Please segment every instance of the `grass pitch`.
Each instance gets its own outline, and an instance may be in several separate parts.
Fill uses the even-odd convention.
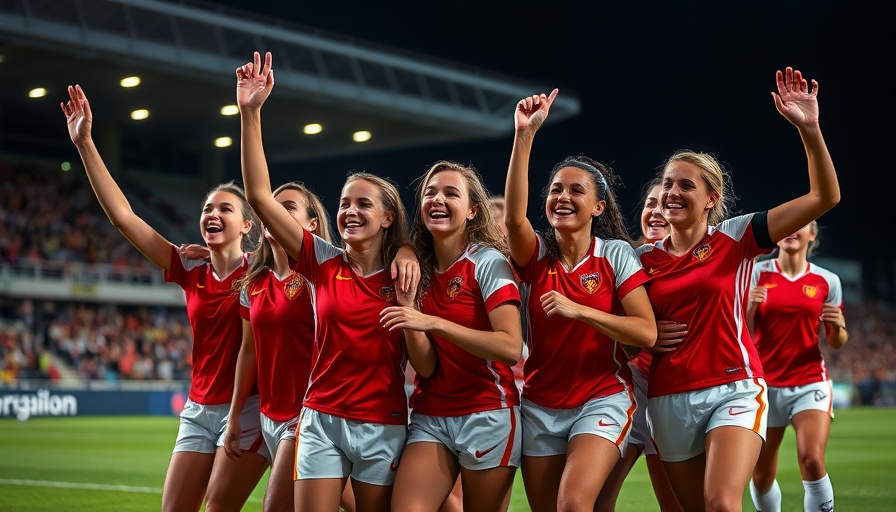
[[[34,418],[26,422],[5,419],[0,421],[0,510],[30,512],[45,511],[108,512],[159,510],[164,477],[177,429],[177,419],[160,417],[78,417],[74,418]],[[896,493],[892,475],[896,469],[896,409],[874,408],[838,409],[825,459],[835,490],[837,510],[892,511]],[[782,490],[784,511],[801,511],[803,490],[796,461],[793,431],[789,429],[782,448],[778,478]],[[622,512],[658,511],[642,458],[624,485],[616,510]],[[516,512],[528,511],[521,479],[518,474],[510,510]],[[245,511],[260,511],[266,476],[244,507]],[[752,510],[749,494],[744,493],[744,510]]]

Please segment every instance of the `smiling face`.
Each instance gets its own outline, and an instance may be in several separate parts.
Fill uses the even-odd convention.
[[[668,163],[664,170],[661,196],[662,214],[666,221],[677,228],[685,228],[705,221],[708,217],[710,211],[719,199],[719,194],[711,190],[704,179],[700,167],[692,163],[679,160],[675,160]]]
[[[351,245],[368,241],[381,234],[383,230],[391,225],[394,215],[385,211],[381,197],[380,190],[373,184],[363,179],[356,179],[349,182],[344,186],[336,219],[338,229],[346,244]]]
[[[545,206],[545,213],[548,221],[555,230],[564,231],[575,231],[585,228],[590,229],[592,218],[600,215],[605,207],[605,201],[599,201],[596,186],[591,174],[582,169],[575,167],[563,167],[555,173],[549,186]]]
[[[230,192],[220,190],[209,194],[200,217],[200,231],[207,246],[214,251],[233,243],[239,243],[242,236],[249,233],[252,225],[251,220],[246,219],[241,207],[242,203],[241,198]]]
[[[815,241],[817,234],[815,227],[810,223],[794,233],[776,243],[782,252],[790,254],[797,254],[802,253],[807,254],[811,242]]]
[[[664,239],[669,233],[669,224],[663,216],[660,200],[662,189],[662,185],[656,185],[649,190],[642,208],[641,217],[641,230],[646,242],[649,243]]]
[[[435,237],[456,232],[465,229],[467,222],[475,218],[477,211],[471,204],[468,186],[462,174],[452,170],[445,170],[436,173],[430,178],[423,190],[420,200],[420,213],[421,219],[427,230]]]

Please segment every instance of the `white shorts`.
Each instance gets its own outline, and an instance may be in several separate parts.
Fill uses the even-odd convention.
[[[555,409],[542,407],[523,399],[522,409],[523,417],[523,456],[550,456],[566,454],[570,438],[580,434],[590,434],[604,438],[615,444],[622,455],[626,448],[636,406],[632,393],[628,390],[616,394],[591,400],[579,407],[568,409]]]
[[[802,386],[788,387],[769,387],[768,396],[769,402],[768,427],[786,427],[792,420],[793,416],[800,412],[808,410],[816,410],[828,413],[833,419],[833,391],[830,381],[823,381]]]
[[[273,459],[276,455],[280,441],[287,440],[295,442],[296,436],[296,430],[299,420],[298,416],[286,421],[276,421],[261,413],[261,424],[262,432],[265,444]]]
[[[647,379],[636,365],[630,364],[633,384],[633,392],[637,406],[633,419],[633,424],[628,443],[634,445],[639,447],[644,455],[656,455],[656,450],[654,446],[650,435],[650,431],[647,420],[647,389],[648,383]]]
[[[304,407],[299,422],[296,450],[296,479],[343,478],[350,476],[357,481],[374,485],[389,486],[393,485],[396,471],[407,435],[407,427],[403,425],[392,425],[350,420],[323,413]]]
[[[422,442],[436,442],[445,445],[458,459],[460,465],[465,469],[480,470],[498,467],[519,467],[522,437],[520,430],[520,410],[518,406],[487,411],[456,417],[429,416],[420,414],[412,414],[407,444]]]
[[[188,399],[180,416],[180,425],[173,452],[184,452],[215,453],[217,446],[223,446],[224,438],[230,405],[226,404],[216,405],[202,405]],[[270,461],[271,457],[264,443],[261,431],[258,394],[249,397],[240,415],[241,434],[239,447],[243,450],[258,453]]]
[[[704,452],[706,435],[712,429],[723,426],[735,426],[754,431],[764,440],[766,435],[767,405],[767,387],[763,378],[742,380],[700,390],[650,398],[647,413],[652,436],[659,456],[663,461],[678,462],[690,459]]]

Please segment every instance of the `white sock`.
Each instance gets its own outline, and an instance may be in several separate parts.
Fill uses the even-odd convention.
[[[834,508],[834,497],[833,488],[827,473],[824,477],[816,481],[803,481],[803,485],[805,490],[804,501],[804,510],[807,512],[833,512]]]
[[[749,486],[750,490],[750,494],[755,508],[757,512],[781,512],[781,503],[782,497],[780,488],[777,480],[774,480],[770,488],[763,493],[758,490],[751,479]]]

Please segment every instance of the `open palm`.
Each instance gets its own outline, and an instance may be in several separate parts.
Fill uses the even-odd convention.
[[[808,83],[799,70],[789,67],[783,72],[777,70],[776,79],[778,94],[773,93],[777,110],[790,122],[799,128],[817,125],[819,117],[817,98],[818,88],[818,83],[812,79],[812,87],[809,91]]]
[[[68,129],[72,142],[77,145],[90,139],[92,126],[92,113],[87,99],[85,94],[79,85],[68,86],[69,101],[65,103],[60,103],[62,110],[66,117]]]

